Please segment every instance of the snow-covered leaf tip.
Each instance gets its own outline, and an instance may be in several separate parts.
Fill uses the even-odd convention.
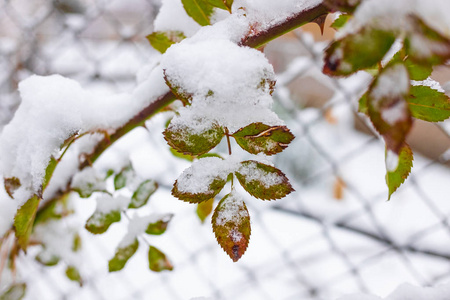
[[[139,242],[137,238],[135,238],[133,242],[131,244],[121,247],[117,248],[114,256],[111,260],[110,259],[108,264],[109,270],[109,272],[114,272],[123,269],[128,260],[134,255],[137,250],[139,246]]]
[[[0,300],[18,300],[23,299],[26,293],[26,284],[24,283],[15,283],[10,286],[4,293],[0,295]]]
[[[206,157],[194,162],[192,166],[185,170],[175,182],[172,191],[172,195],[178,198],[178,199],[192,203],[199,203],[215,197],[222,189],[226,183],[228,174],[232,172],[226,168],[228,168],[227,162],[217,157]]]
[[[158,184],[153,180],[147,180],[143,182],[142,182],[133,194],[132,197],[131,201],[128,207],[131,208],[139,208],[145,205],[148,201],[151,195],[157,190],[158,186]]]
[[[413,155],[412,151],[408,145],[404,143],[400,150],[399,155],[387,149],[386,152],[386,167],[387,171],[386,176],[386,181],[389,191],[388,199],[390,199],[391,195],[395,192],[406,179],[409,175],[413,164]]]
[[[164,136],[168,144],[174,149],[181,153],[193,156],[198,156],[208,152],[213,148],[219,144],[225,134],[224,128],[214,123],[211,127],[199,133],[193,133],[193,129],[186,125],[182,125],[174,126],[170,125],[164,132]]]
[[[165,254],[155,247],[151,246],[150,245],[148,257],[149,261],[149,266],[150,270],[157,272],[160,272],[165,270],[169,270],[169,271],[173,270],[173,266],[166,256]]]
[[[250,153],[254,154],[263,153],[267,155],[272,155],[283,151],[294,138],[294,136],[286,126],[269,126],[259,122],[257,123],[253,123],[237,131],[232,135],[240,147]]]
[[[119,173],[115,175],[114,180],[114,184],[115,190],[118,190],[124,188],[130,180],[135,174],[135,173],[131,164],[122,169]]]
[[[271,200],[283,198],[294,190],[289,182],[288,178],[278,169],[272,166],[260,163],[256,161],[249,160],[242,162],[240,168],[235,173],[240,183],[248,193],[257,198],[264,200]]]
[[[158,220],[149,224],[148,225],[145,231],[145,233],[153,235],[159,235],[163,234],[166,230],[170,221],[172,220],[173,214],[166,214],[166,215],[162,217]]]
[[[85,225],[85,228],[90,232],[94,234],[100,234],[106,232],[112,223],[121,221],[121,212],[118,210],[114,210],[107,213],[99,212],[94,212],[94,213],[87,221]]]
[[[212,224],[214,233],[219,244],[230,257],[235,262],[239,260],[245,252],[248,246],[251,232],[250,221],[250,217],[245,204],[241,198],[237,195],[233,192],[225,196],[218,204],[212,217]]]

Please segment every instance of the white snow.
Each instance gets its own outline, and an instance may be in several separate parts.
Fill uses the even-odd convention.
[[[244,218],[249,218],[249,214],[247,210],[244,203],[243,198],[236,193],[234,188],[231,193],[224,199],[221,205],[221,209],[218,214],[216,219],[214,225],[219,226],[225,225],[227,223],[232,222],[235,224],[240,224],[240,221]],[[237,231],[233,231],[232,238],[239,240],[243,237],[241,233]]]
[[[390,150],[387,150],[385,163],[386,165],[386,170],[389,172],[393,172],[397,169],[399,162],[399,155],[396,153]]]
[[[75,174],[72,180],[71,187],[75,189],[78,189],[82,191],[101,191],[106,190],[106,185],[103,176],[100,175],[94,167],[88,167]]]
[[[400,100],[395,103],[390,107],[381,111],[381,115],[384,121],[393,126],[397,123],[407,119],[408,116],[406,112],[408,111],[408,106],[406,102],[407,101]]]
[[[162,5],[156,18],[154,22],[154,31],[179,31],[183,32],[185,36],[189,37],[193,35],[201,26],[194,21],[191,17],[187,15],[181,2],[181,0],[163,0]]]
[[[95,211],[97,213],[107,214],[113,211],[120,211],[126,208],[131,200],[129,198],[121,195],[114,196],[114,197],[110,195],[102,193],[101,195],[97,196],[96,201],[97,205]]]
[[[406,68],[403,64],[396,64],[386,69],[380,74],[375,85],[371,91],[371,97],[377,102],[384,98],[388,98],[397,97],[403,95],[407,93],[409,89],[409,84],[410,84],[408,72]]]
[[[257,167],[257,163],[253,161],[247,163],[240,166],[238,172],[244,176],[246,181],[249,182],[256,181],[262,183],[266,188],[270,188],[272,186],[279,184],[283,182],[281,177],[276,173],[270,173]]]

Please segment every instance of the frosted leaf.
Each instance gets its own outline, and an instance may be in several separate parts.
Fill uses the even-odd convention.
[[[168,224],[172,218],[174,214],[153,214],[146,216],[134,216],[130,221],[128,225],[127,233],[119,244],[117,248],[123,248],[133,243],[133,242],[137,237],[145,232],[149,231],[148,235],[149,234],[155,234],[155,232],[159,231],[158,234],[162,234],[166,229]]]
[[[157,190],[158,186],[158,184],[153,180],[145,180],[145,181],[141,183],[135,191],[132,196],[131,201],[128,207],[131,208],[139,208],[145,205],[148,201],[151,195]]]
[[[108,263],[109,272],[114,272],[123,269],[128,260],[134,255],[137,250],[139,246],[139,242],[136,238],[131,244],[124,246],[119,247],[117,248],[114,256]]]
[[[240,167],[235,173],[239,181],[246,191],[255,197],[264,200],[270,200],[283,198],[294,190],[290,184],[286,176],[281,171],[274,167],[254,161],[250,160],[242,162]]]
[[[106,184],[103,177],[97,172],[95,168],[91,167],[88,167],[79,172],[75,174],[72,181],[71,186],[73,190],[79,193],[80,197],[85,198],[90,197],[93,192],[101,192],[106,190]]]
[[[3,300],[19,300],[24,298],[25,296],[27,287],[25,283],[16,283],[12,285],[4,292],[5,293],[0,294],[0,299]]]
[[[85,226],[88,231],[95,234],[100,234],[106,232],[110,225],[115,222],[119,222],[121,219],[121,211],[127,207],[131,199],[121,196],[113,197],[107,194],[102,194],[96,198],[97,204],[96,209],[91,217],[87,221]]]
[[[212,217],[212,224],[214,233],[219,244],[235,263],[243,255],[247,248],[249,242],[251,230],[250,225],[250,217],[246,206],[241,197],[238,196],[233,189],[231,194],[226,195],[218,204]]]
[[[215,157],[206,157],[195,162],[179,176],[172,190],[172,195],[184,201],[196,203],[208,200],[216,196],[223,188],[226,182],[228,175],[234,171],[236,167],[235,163]]]

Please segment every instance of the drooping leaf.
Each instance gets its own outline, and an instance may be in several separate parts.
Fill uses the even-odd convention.
[[[330,26],[335,29],[337,30],[342,28],[347,22],[351,17],[351,15],[347,14],[341,14]]]
[[[52,177],[54,170],[55,170],[58,163],[58,162],[52,155],[48,164],[45,172],[45,176],[42,185],[42,189],[45,190],[45,189],[50,181],[50,180]]]
[[[66,269],[66,275],[69,280],[78,282],[81,287],[83,285],[83,281],[80,274],[78,270],[75,266],[68,266]]]
[[[166,84],[170,89],[175,96],[175,98],[183,102],[184,105],[186,106],[191,104],[193,95],[178,84],[177,81],[172,80],[170,76],[167,75],[166,70],[163,70],[164,78]]]
[[[14,220],[15,234],[17,238],[19,245],[21,249],[26,250],[28,243],[29,238],[31,233],[32,233],[33,227],[34,222],[40,199],[37,195],[35,195],[19,208],[15,216]]]
[[[224,128],[214,123],[210,128],[200,133],[193,133],[191,128],[187,125],[175,126],[170,125],[164,132],[165,139],[169,145],[177,151],[181,153],[193,156],[198,156],[208,152],[213,148],[219,144],[225,134]]]
[[[411,86],[409,96],[405,99],[408,103],[412,116],[416,118],[431,122],[438,122],[443,121],[450,117],[450,100],[448,96],[443,93],[432,88],[427,86]]]
[[[283,151],[294,138],[294,136],[286,126],[269,126],[259,122],[257,123],[253,123],[237,131],[232,135],[240,147],[250,153],[254,154],[263,153],[267,155],[272,155]]]
[[[60,205],[57,201],[53,201],[51,202],[45,203],[37,213],[35,218],[34,225],[47,222],[48,220],[55,219],[60,219],[62,218],[62,214],[60,209]]]
[[[37,254],[35,258],[38,262],[45,266],[54,266],[58,264],[60,260],[60,259],[58,256],[51,253],[50,253],[44,249],[44,250]]]
[[[134,172],[133,168],[130,164],[122,169],[114,178],[114,184],[115,190],[118,190],[124,188],[127,184],[127,182],[131,179],[134,174]]]
[[[118,210],[114,210],[107,213],[101,212],[94,212],[92,216],[88,219],[85,225],[85,228],[90,232],[94,234],[100,234],[106,232],[112,223],[121,221],[121,212]]]
[[[12,178],[5,178],[4,181],[4,186],[6,191],[10,197],[14,199],[13,195],[15,190],[17,190],[21,185],[20,181],[19,179],[15,177],[10,177]]]
[[[143,182],[142,182],[133,194],[132,197],[131,201],[128,207],[131,208],[139,208],[145,205],[148,201],[151,195],[157,190],[158,186],[158,184],[153,180],[147,180]]]
[[[178,199],[192,203],[199,203],[215,197],[222,189],[226,183],[228,175],[234,170],[228,170],[229,166],[226,161],[215,157],[206,157],[208,158],[203,158],[195,162],[181,174],[174,184],[172,191],[172,195],[178,198]]]
[[[409,76],[405,66],[401,63],[393,63],[385,67],[369,88],[368,97],[368,113],[371,121],[375,128],[383,137],[388,148],[394,152],[399,153],[401,147],[405,141],[406,137],[412,126],[412,119],[408,104],[405,99],[409,92],[410,85]]]
[[[264,200],[273,200],[282,198],[294,191],[286,176],[281,171],[274,167],[255,161],[250,160],[248,161],[243,161],[239,169],[235,173],[240,183],[248,193],[257,198]]]
[[[213,198],[206,201],[202,202],[197,205],[197,208],[196,213],[203,224],[205,220],[209,215],[210,215],[213,209],[214,198]]]
[[[388,149],[386,151],[386,167],[387,165],[386,181],[389,191],[388,199],[390,199],[391,195],[395,192],[406,179],[409,175],[413,164],[413,155],[412,151],[408,145],[404,143],[400,150],[399,155],[397,155],[394,153],[390,153]],[[394,166],[390,165],[394,163]],[[398,161],[391,161],[396,160]]]
[[[326,74],[334,76],[346,76],[360,70],[372,67],[382,60],[382,59],[391,47],[396,38],[393,32],[381,30],[373,28],[364,28],[359,32],[354,34],[348,35],[342,39],[331,44],[325,51],[325,63],[323,71]]]
[[[81,198],[87,198],[91,196],[95,192],[106,192],[105,179],[104,177],[97,173],[96,169],[92,168],[86,168],[81,171],[75,175],[73,179],[71,184],[72,190],[78,193]]]
[[[199,24],[202,26],[211,25],[210,18],[213,12],[213,6],[206,0],[182,0],[182,3],[185,10],[188,15],[192,18]]]
[[[171,45],[179,42],[186,38],[182,32],[178,31],[156,31],[158,32],[154,32],[146,37],[154,49],[155,49],[161,53],[165,53],[166,51]]]
[[[117,248],[114,256],[111,260],[110,259],[108,264],[109,268],[109,272],[114,272],[123,269],[128,260],[134,255],[137,250],[139,246],[139,242],[137,238],[135,238],[133,242],[130,244],[123,247]]]
[[[26,289],[27,287],[25,283],[15,283],[10,286],[4,293],[0,295],[0,300],[19,300],[23,299],[26,293]]]
[[[150,245],[148,257],[149,261],[149,266],[150,270],[157,272],[160,272],[165,270],[169,270],[169,271],[173,270],[173,266],[166,256],[165,254],[155,247],[151,246]]]
[[[166,230],[170,221],[172,220],[173,214],[168,214],[163,217],[155,222],[149,223],[145,232],[146,233],[152,235],[159,235],[163,234]]]
[[[444,36],[427,25],[421,18],[416,15],[410,15],[409,20],[414,30],[412,30],[410,35],[405,38],[405,48],[409,58],[417,63],[427,65],[439,65],[450,59],[450,39]]]
[[[245,252],[248,246],[251,232],[250,221],[250,217],[244,201],[236,194],[233,192],[227,195],[220,201],[215,210],[212,219],[212,224],[214,233],[219,244],[230,257],[235,262],[239,260]]]

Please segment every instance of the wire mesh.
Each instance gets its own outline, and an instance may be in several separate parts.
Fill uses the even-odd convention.
[[[271,203],[248,199],[247,203],[252,219],[252,236],[249,249],[241,261],[233,264],[220,249],[208,224],[202,225],[197,219],[193,207],[183,203],[175,204],[170,195],[170,181],[163,185],[159,196],[162,200],[151,203],[149,210],[163,211],[167,204],[176,214],[169,231],[155,241],[172,258],[175,268],[173,272],[155,274],[149,271],[143,246],[122,272],[108,274],[105,266],[126,226],[126,222],[105,236],[93,237],[85,232],[83,287],[65,280],[63,266],[45,267],[22,255],[18,262],[18,276],[29,285],[27,299],[186,299],[204,295],[215,299],[332,299],[355,292],[366,292],[384,296],[404,281],[423,286],[431,286],[450,280],[450,266],[449,187],[446,183],[450,176],[445,153],[432,159],[417,155],[412,173],[407,181],[388,203],[384,177],[384,145],[363,115],[357,113],[357,100],[367,86],[368,78],[363,76],[339,80],[322,76],[322,51],[327,42],[316,42],[310,33],[298,29],[291,38],[269,44],[265,51],[274,63],[285,60],[279,68],[276,91],[274,95],[276,111],[284,118],[296,137],[295,141],[275,162],[290,178],[297,192],[285,199]],[[20,100],[16,91],[18,82],[32,74],[47,75],[57,73],[77,80],[88,89],[116,92],[132,89],[138,69],[155,55],[143,37],[152,31],[152,23],[160,5],[159,1],[133,0],[100,1],[88,0],[0,0],[0,124],[5,124],[11,117]],[[315,91],[309,98],[294,91],[302,84],[312,83]],[[160,129],[149,126],[149,132],[141,133],[156,148],[159,144],[155,137]],[[445,123],[436,125],[446,144],[450,142]],[[307,104],[314,97],[327,98],[323,105]],[[354,128],[355,124],[365,128],[366,134]],[[85,202],[80,202],[81,209],[89,210]],[[175,174],[181,168],[170,166]]]

